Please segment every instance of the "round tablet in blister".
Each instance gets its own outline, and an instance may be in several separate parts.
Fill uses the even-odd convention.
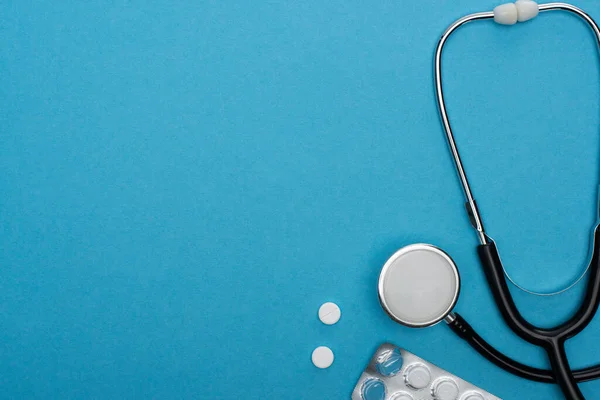
[[[400,392],[395,394],[389,399],[392,400],[414,400],[414,398],[409,394],[405,392]]]
[[[403,358],[400,349],[396,347],[396,348],[382,352],[377,358],[376,367],[377,371],[382,375],[388,377],[393,376],[399,373],[402,368],[403,364]]]
[[[386,395],[386,389],[384,383],[378,379],[373,378],[366,380],[363,384],[361,392],[362,398],[364,400],[384,400]]]
[[[425,365],[421,364],[413,364],[408,366],[404,375],[405,384],[414,389],[420,390],[428,386],[431,380],[431,374],[429,370]]]
[[[463,400],[485,400],[484,396],[479,393],[475,392],[468,392],[460,399]]]
[[[432,394],[435,400],[457,400],[459,394],[459,390],[458,386],[455,381],[449,378],[442,378],[433,383]]]

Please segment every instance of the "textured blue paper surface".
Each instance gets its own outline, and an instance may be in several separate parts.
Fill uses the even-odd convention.
[[[377,345],[389,340],[505,399],[560,399],[556,386],[528,382],[504,373],[477,355],[443,325],[416,331],[395,325],[377,305],[376,282],[381,265],[396,249],[416,241],[441,246],[456,259],[464,283],[457,309],[490,342],[517,360],[540,367],[548,366],[542,351],[522,342],[506,328],[495,309],[475,254],[476,238],[465,215],[461,190],[448,152],[434,99],[432,61],[436,40],[451,22],[467,13],[493,9],[495,1],[311,1],[254,2],[180,1],[48,2],[7,1],[2,4],[1,53],[0,216],[0,385],[2,398],[346,399]],[[488,21],[465,26],[448,42],[444,68],[449,111],[472,185],[490,234],[496,239],[509,272],[523,285],[544,291],[566,285],[582,271],[595,216],[599,157],[599,64],[594,39],[584,23],[563,13],[550,13],[522,26],[500,27]],[[530,321],[546,326],[562,321],[577,307],[582,286],[560,297],[539,299],[515,291],[517,304]],[[600,362],[599,319],[566,347],[573,367],[579,368]],[[325,301],[338,302],[344,315],[332,328],[319,323],[316,310]],[[337,359],[329,370],[317,370],[310,362],[311,351],[321,344],[332,348]],[[578,0],[577,4],[599,19],[600,6],[593,0]],[[580,385],[589,399],[600,392],[600,381]]]

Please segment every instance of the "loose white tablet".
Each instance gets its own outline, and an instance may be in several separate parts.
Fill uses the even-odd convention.
[[[324,346],[320,346],[315,349],[312,354],[312,361],[314,365],[318,368],[323,369],[329,368],[332,364],[334,360],[334,354],[330,348]]]
[[[337,304],[330,302],[325,303],[319,308],[318,315],[321,322],[327,325],[332,325],[336,323],[340,320],[341,315],[341,311]]]

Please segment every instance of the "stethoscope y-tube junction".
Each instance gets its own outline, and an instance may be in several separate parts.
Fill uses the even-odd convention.
[[[554,376],[567,399],[584,399],[577,385],[577,381],[569,366],[565,350],[565,341],[580,333],[592,320],[600,303],[600,249],[597,244],[600,239],[600,230],[596,227],[594,234],[593,254],[589,271],[589,275],[586,292],[578,311],[568,320],[559,326],[549,329],[538,328],[525,320],[519,312],[510,293],[496,245],[492,240],[488,244],[478,246],[478,253],[489,286],[497,306],[504,320],[513,331],[523,339],[542,348],[547,352]]]
[[[565,342],[579,333],[592,321],[600,303],[600,230],[597,224],[594,230],[592,255],[586,292],[578,311],[567,321],[556,327],[547,329],[537,327],[525,320],[518,310],[511,295],[502,263],[495,243],[485,232],[482,218],[471,190],[452,130],[446,108],[443,92],[441,68],[443,47],[451,34],[465,23],[478,20],[493,19],[501,23],[516,23],[518,14],[512,15],[522,4],[516,3],[516,6],[503,7],[500,13],[486,12],[468,15],[454,22],[441,37],[435,53],[435,76],[436,96],[442,121],[452,156],[465,194],[467,211],[470,221],[477,233],[480,244],[477,250],[487,281],[495,302],[505,322],[522,339],[546,350],[552,370],[547,370],[530,367],[516,361],[501,353],[480,337],[466,321],[459,314],[452,314],[446,321],[457,335],[464,339],[477,351],[496,365],[511,373],[534,381],[558,384],[566,398],[570,400],[583,400],[584,398],[576,382],[580,382],[600,378],[600,365],[576,371],[571,371],[565,350]],[[539,12],[561,10],[571,12],[585,21],[595,34],[598,44],[600,44],[600,29],[595,21],[581,9],[566,3],[539,4]]]

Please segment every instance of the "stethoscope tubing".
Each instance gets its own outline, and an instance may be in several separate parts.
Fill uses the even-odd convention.
[[[478,334],[466,320],[459,313],[452,313],[446,318],[446,322],[453,332],[462,339],[466,341],[472,348],[489,361],[506,371],[522,378],[541,383],[557,383],[553,371],[549,370],[532,367],[521,363],[507,356],[495,348]],[[595,365],[583,369],[571,371],[575,380],[578,383],[594,380],[600,378],[600,365]]]
[[[502,263],[495,243],[485,232],[483,221],[469,183],[451,127],[444,99],[441,68],[443,47],[452,33],[467,22],[494,18],[494,12],[483,12],[465,16],[450,25],[441,38],[436,49],[434,70],[437,101],[446,136],[465,196],[467,213],[480,242],[477,251],[489,286],[497,306],[505,322],[516,334],[526,341],[544,349],[548,355],[552,371],[541,370],[523,365],[503,355],[488,344],[459,316],[455,314],[448,322],[452,329],[489,360],[509,371],[532,380],[548,382],[550,377],[558,384],[567,399],[580,400],[585,399],[577,385],[577,381],[595,379],[600,374],[600,366],[576,372],[571,371],[565,351],[565,341],[581,332],[592,320],[600,304],[600,231],[597,225],[594,230],[593,251],[588,269],[590,274],[584,298],[577,312],[567,321],[553,328],[547,329],[537,327],[527,321],[519,312],[510,293]],[[574,13],[585,21],[593,31],[600,47],[600,29],[594,20],[581,9],[566,3],[539,4],[539,11],[563,10]]]

